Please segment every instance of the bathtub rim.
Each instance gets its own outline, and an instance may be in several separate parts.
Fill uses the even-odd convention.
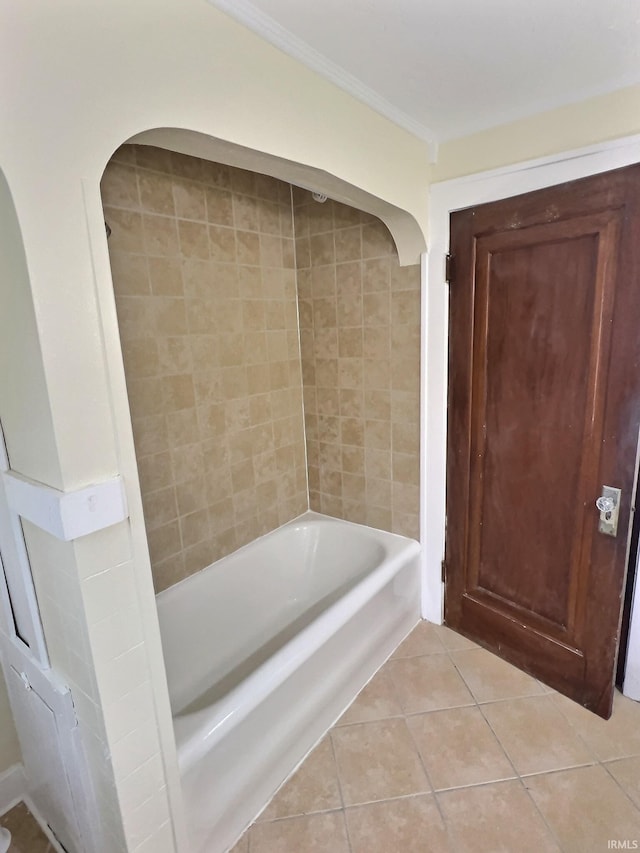
[[[166,597],[169,593],[182,587],[191,580],[194,576],[206,571],[224,560],[240,555],[271,535],[292,526],[300,524],[304,519],[334,522],[342,526],[346,526],[360,530],[371,531],[375,534],[407,542],[415,542],[422,549],[422,544],[418,540],[399,534],[373,527],[364,523],[353,522],[308,509],[286,522],[252,540],[239,548],[211,563],[192,575],[185,577],[168,587],[155,594],[156,603]]]
[[[370,532],[385,542],[387,553],[384,560],[376,566],[349,591],[316,617],[297,634],[221,699],[207,708],[182,717],[177,713],[173,718],[178,761],[181,775],[192,769],[234,728],[238,725],[272,692],[309,659],[322,642],[342,628],[355,613],[390,581],[408,561],[420,554],[422,549],[418,541],[396,534],[311,511],[306,512],[240,548],[233,555],[254,546],[267,536],[289,526],[295,526],[305,519],[332,522],[336,524]]]

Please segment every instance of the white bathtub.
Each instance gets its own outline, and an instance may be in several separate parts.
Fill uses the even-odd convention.
[[[419,619],[419,544],[412,540],[309,512],[156,596],[192,853],[220,853],[230,847],[234,841]]]

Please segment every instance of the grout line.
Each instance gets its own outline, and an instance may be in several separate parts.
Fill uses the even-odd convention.
[[[299,296],[298,277],[298,268],[295,208],[293,196],[293,186],[290,182],[289,186],[290,192],[290,202],[292,222],[293,251],[294,257],[295,285],[295,296],[297,323],[298,357],[300,369],[301,410],[303,442],[304,448],[305,462],[306,501],[307,507],[307,511],[311,510],[310,501],[309,470],[308,448],[305,405],[305,394],[303,372],[302,366],[303,362],[302,355],[301,332]]]
[[[333,757],[336,778],[341,805],[340,811],[342,815],[345,832],[345,835],[350,853],[354,853],[353,852],[346,816],[346,811],[344,795],[340,771],[339,770],[334,741],[333,740],[332,733],[335,727],[335,723],[327,732]],[[359,691],[358,696],[361,691]]]
[[[540,817],[543,823],[557,843],[560,850],[563,849],[555,832],[553,831],[546,818],[542,813],[527,787],[502,743],[491,726],[482,710],[481,704],[476,699],[476,705],[480,713],[492,732],[512,767],[516,775],[516,779],[524,790],[525,794],[533,805],[535,811]],[[472,694],[474,695],[459,669],[456,665],[451,653],[453,651],[462,651],[460,650],[448,650],[451,661]],[[503,700],[494,700],[498,702]],[[484,704],[492,704],[488,702]]]
[[[434,791],[424,791],[422,792],[416,792],[392,796],[350,804],[345,807],[345,811],[382,803],[413,799],[423,797],[434,798]]]
[[[333,741],[332,732],[334,727],[332,727],[328,733],[334,764],[340,799],[342,809],[345,809],[345,803],[343,789],[336,754],[335,745]]]
[[[268,820],[256,821],[251,824],[251,828],[258,825],[274,824],[307,817],[310,816],[324,814],[333,814],[345,811],[343,807],[333,807],[335,808],[320,809],[316,809],[305,812],[295,813],[297,814],[286,815]]]
[[[544,825],[548,830],[551,836],[556,842],[561,851],[565,850],[560,838],[542,810],[541,810],[526,783],[525,778],[519,776],[519,780],[524,790],[526,795],[533,806],[535,811],[541,819]],[[548,774],[540,774],[544,776]]]
[[[409,732],[410,737],[424,771],[428,783],[431,789],[431,793],[444,828],[446,836],[450,845],[452,845],[453,841],[449,826],[439,801],[429,772],[420,750],[418,747],[412,731],[408,725],[405,716],[405,725]]]
[[[562,708],[558,703],[554,701],[553,704],[560,713],[576,736],[584,746],[586,750],[594,759],[594,764],[602,764],[603,762],[596,753],[595,751],[569,718],[564,712]],[[557,693],[550,695],[563,695]]]
[[[636,811],[640,811],[640,806],[635,802],[627,791],[623,788],[621,784],[611,772],[608,766],[608,763],[613,763],[616,761],[625,760],[625,758],[620,759],[614,759],[607,763],[601,761],[600,764],[617,786],[622,792],[632,805]],[[634,756],[629,756],[630,759]]]
[[[453,843],[453,838],[447,821],[436,793],[436,791],[426,764],[418,747],[412,731],[407,722],[407,717],[412,715],[405,714],[405,723],[425,773],[428,782],[431,788],[432,795],[445,830],[446,836],[451,846]],[[441,639],[436,632],[436,637],[443,647],[444,651],[451,661],[449,650],[445,648]]]
[[[615,761],[634,756],[624,756],[619,759],[612,759],[607,762],[599,760],[593,751],[565,715],[560,711],[572,730],[585,747],[589,755],[593,757],[592,763],[582,764],[525,774],[520,774],[506,749],[483,712],[482,706],[542,696],[551,696],[555,694],[544,693],[532,695],[518,696],[491,700],[481,703],[472,695],[473,702],[467,705],[391,715],[372,720],[367,720],[340,725],[334,724],[328,732],[334,761],[340,799],[342,804],[340,808],[326,809],[278,818],[274,822],[309,815],[342,812],[349,849],[353,853],[346,814],[348,808],[358,808],[384,802],[428,796],[433,797],[449,841],[453,840],[450,826],[441,808],[439,796],[451,791],[483,787],[517,780],[552,838],[554,838],[560,850],[565,850],[556,833],[538,806],[527,785],[527,780],[533,777],[548,775],[601,765],[630,802],[637,813],[640,809],[610,771],[607,765]],[[406,727],[409,731],[410,738],[431,789],[431,792],[417,792],[346,805],[336,758],[335,746],[332,735],[335,730],[357,725],[363,725],[398,719],[404,719]],[[473,707],[477,707],[495,739],[505,755],[514,772],[514,776],[502,779],[495,779],[480,783],[455,786],[436,790],[433,785],[427,766],[418,747],[408,722],[411,717],[442,711],[453,710],[463,707]],[[416,657],[431,657],[439,652],[422,655],[412,655],[401,658],[393,658],[393,651],[387,661],[408,659]],[[445,651],[458,672],[450,652],[460,650],[450,650],[445,647]],[[250,835],[247,829],[248,836],[250,845]],[[464,679],[460,672],[460,678]]]

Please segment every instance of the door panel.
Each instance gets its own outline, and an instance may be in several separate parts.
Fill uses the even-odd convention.
[[[637,197],[640,186],[640,169],[634,167],[452,214],[451,247],[457,273],[450,290],[450,359],[445,620],[451,625],[604,716],[610,713],[613,677],[638,426],[638,342],[630,333],[629,311],[640,317],[640,293],[633,280],[640,229]],[[618,537],[613,539],[597,532],[599,513],[593,506],[603,483],[624,489]]]

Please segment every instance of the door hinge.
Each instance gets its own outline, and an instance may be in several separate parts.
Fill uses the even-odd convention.
[[[446,581],[446,561],[443,559],[441,562],[441,580],[444,584]]]
[[[455,256],[451,254],[447,254],[445,261],[445,279],[447,283],[451,284],[455,271]]]

